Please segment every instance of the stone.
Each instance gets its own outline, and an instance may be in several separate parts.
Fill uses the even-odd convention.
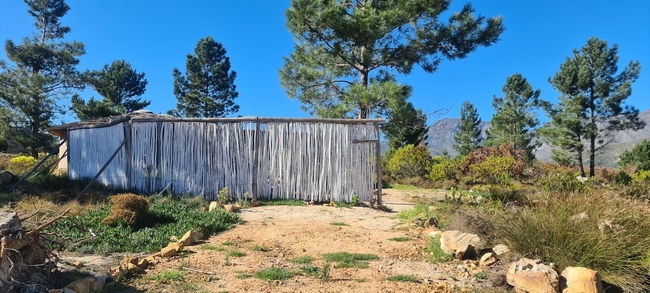
[[[121,267],[123,266],[117,266],[109,269],[109,276],[110,276],[114,279],[122,279],[125,275],[126,271]]]
[[[199,240],[203,238],[204,235],[202,233],[190,230],[191,231],[186,232],[184,235],[179,241],[183,246],[189,246],[195,243]]]
[[[128,272],[137,273],[142,271],[142,268],[141,268],[135,264],[131,263],[129,263],[126,265],[126,269]]]
[[[454,255],[457,259],[461,260],[466,259],[474,259],[477,255],[477,251],[481,250],[478,247],[480,240],[478,235],[468,233],[464,233],[457,230],[451,230],[449,231],[445,231],[440,234],[441,235],[440,239],[441,249],[446,253]]]
[[[139,258],[136,256],[125,256],[120,262],[120,266],[121,264],[124,268],[125,267],[129,264],[132,264],[137,265]]]
[[[209,206],[208,211],[211,212],[219,207],[219,206],[218,202],[214,201],[213,201],[211,202],[210,202]]]
[[[17,230],[21,229],[21,225],[20,220],[16,212],[5,210],[4,211],[0,211],[0,230]]]
[[[496,259],[495,253],[489,252],[485,254],[481,256],[481,257],[479,260],[479,265],[482,266],[487,267],[492,265],[496,263],[497,261],[497,257]]]
[[[103,276],[98,278],[97,279],[97,280],[91,284],[91,291],[94,292],[102,292],[103,289],[106,282],[109,278],[108,276]]]
[[[182,244],[178,242],[170,242],[166,248],[161,249],[160,253],[163,258],[169,257],[177,255],[181,250],[182,252]]]
[[[85,267],[84,266],[84,265],[81,261],[77,260],[78,261],[75,261],[72,265],[77,268]]]
[[[62,293],[65,291],[62,289],[51,289],[47,292],[50,293]]]
[[[559,277],[556,271],[544,264],[539,260],[532,260],[525,258],[523,258],[518,261],[510,264],[506,277],[507,283],[513,286],[516,292],[527,293],[559,293]]]
[[[423,221],[419,218],[414,218],[411,222],[411,224],[415,226],[422,227],[423,225]]]
[[[238,204],[226,204],[228,205],[224,205],[224,209],[228,212],[233,212],[231,213],[237,212],[241,209],[240,208]]]
[[[71,290],[77,293],[90,293],[91,285],[95,280],[95,278],[91,277],[85,277],[87,278],[80,279],[73,282],[64,287],[64,291],[65,293],[66,289]]]
[[[566,267],[562,272],[560,278],[560,289],[562,293],[604,293],[604,289],[601,282],[601,277],[597,271],[582,267]]]
[[[142,258],[140,259],[139,259],[136,265],[141,268],[146,268],[148,266],[149,262],[150,261],[146,258]]]
[[[588,177],[578,176],[575,178],[582,183],[586,183],[589,179]]]
[[[498,256],[502,255],[508,252],[509,252],[509,248],[506,245],[502,244],[498,244],[492,248],[492,251]]]
[[[428,228],[431,227],[438,227],[438,220],[435,218],[428,218],[424,223],[424,227]]]
[[[2,170],[1,172],[0,170],[0,185],[6,185],[14,183],[18,181],[19,180],[15,175],[10,172],[6,170]]]

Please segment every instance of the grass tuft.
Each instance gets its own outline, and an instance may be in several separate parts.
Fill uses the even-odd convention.
[[[267,252],[270,250],[268,246],[262,245],[263,246],[255,245],[250,248],[252,251],[256,251]]]
[[[234,250],[231,250],[227,252],[227,256],[232,257],[242,257],[246,256],[246,253]]]
[[[286,206],[303,206],[307,205],[304,201],[293,199],[274,199],[272,200],[260,200],[259,202],[261,206],[275,206],[279,205]]]
[[[273,266],[269,268],[261,271],[256,272],[254,275],[256,278],[267,281],[278,280],[284,280],[292,278],[295,274],[295,273],[286,269]]]
[[[416,204],[413,209],[403,210],[398,213],[396,217],[403,223],[411,222],[414,218],[420,218],[423,222],[429,218],[436,218],[437,216],[435,212],[429,209],[429,205],[423,204]]]
[[[331,225],[336,226],[350,226],[344,222],[337,221],[335,222],[330,223]]]
[[[218,246],[206,244],[204,245],[202,245],[201,248],[203,250],[223,251],[225,250],[225,248],[221,246]]]
[[[427,260],[432,263],[443,263],[449,261],[453,259],[452,255],[446,253],[442,250],[440,242],[440,236],[432,237],[431,236],[429,244],[426,249],[426,251],[428,254]]]
[[[334,253],[323,254],[323,259],[328,262],[337,262],[336,267],[339,268],[350,268],[354,267],[359,268],[368,268],[368,261],[377,260],[380,258],[376,255],[372,254],[359,254],[344,252],[338,252]]]
[[[387,240],[398,242],[406,242],[411,240],[411,238],[407,237],[393,237],[395,238],[390,238]]]
[[[420,281],[414,276],[412,275],[395,275],[387,278],[386,280],[396,282],[412,282],[416,283]]]
[[[149,280],[153,280],[160,283],[169,283],[172,281],[177,280],[181,280],[185,277],[185,273],[180,271],[174,270],[167,270],[158,273],[150,277],[148,277]]]
[[[307,264],[311,263],[314,259],[313,257],[306,255],[304,256],[302,256],[294,258],[289,260],[289,262],[296,264]]]

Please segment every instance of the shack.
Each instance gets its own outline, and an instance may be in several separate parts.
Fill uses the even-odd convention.
[[[350,201],[354,194],[362,201],[381,200],[381,168],[379,142],[379,119],[264,118],[260,117],[218,118],[181,118],[144,111],[138,111],[119,116],[72,123],[49,128],[48,132],[63,140],[58,156],[63,157],[58,166],[59,172],[67,172],[70,179],[93,178],[108,186],[148,193],[167,189],[175,194],[200,196],[213,201],[224,186],[230,188],[232,196],[241,200],[246,192],[254,199],[296,199],[308,201]]]

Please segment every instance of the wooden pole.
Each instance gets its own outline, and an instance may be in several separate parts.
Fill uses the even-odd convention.
[[[30,170],[30,172],[12,186],[9,191],[11,192],[12,191],[23,182],[28,178],[29,178],[32,173],[36,170],[51,156],[67,141],[67,139],[63,139],[50,153],[37,164],[34,168]]]
[[[63,155],[54,162],[44,168],[40,171],[36,172],[32,177],[34,177],[36,176],[45,170],[49,170],[52,167],[60,162],[63,158],[67,157],[68,153],[68,150],[66,150]],[[50,172],[51,171],[48,171],[48,176]]]
[[[376,134],[377,139],[376,146],[376,161],[377,167],[376,165],[377,173],[377,193],[376,197],[378,206],[382,204],[382,166],[381,161],[380,138],[379,127],[378,123],[374,123]]]
[[[263,123],[274,122],[291,122],[298,123],[302,122],[311,123],[322,123],[345,124],[372,124],[385,122],[385,119],[342,119],[320,118],[271,118],[267,117],[253,118],[249,117],[229,118],[154,118],[143,118],[133,117],[131,121],[146,122],[202,122],[217,123],[221,122],[224,123],[258,121]]]
[[[96,175],[80,193],[75,199],[75,200],[79,200],[79,199],[89,188],[98,178],[105,170],[117,155],[126,142],[126,140],[124,140],[118,147],[109,159]]]
[[[259,119],[256,119],[256,127],[255,131],[253,157],[252,180],[252,200],[255,201],[258,199],[258,182],[257,184],[258,176],[259,155],[260,141],[260,124]]]
[[[125,173],[126,175],[126,187],[125,189],[129,190],[133,188],[131,184],[132,161],[132,152],[131,129],[131,121],[125,121],[124,124],[125,157],[126,167]]]

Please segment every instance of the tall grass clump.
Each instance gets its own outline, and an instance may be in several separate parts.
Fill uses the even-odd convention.
[[[543,201],[535,207],[527,207],[506,213],[496,221],[497,232],[510,248],[519,253],[555,263],[560,271],[569,266],[578,266],[585,267],[598,271],[606,282],[617,286],[628,292],[643,292],[650,284],[650,262],[648,258],[650,251],[650,213],[647,203],[607,194],[602,191],[591,190],[584,193],[575,193],[565,196],[556,196]]]

